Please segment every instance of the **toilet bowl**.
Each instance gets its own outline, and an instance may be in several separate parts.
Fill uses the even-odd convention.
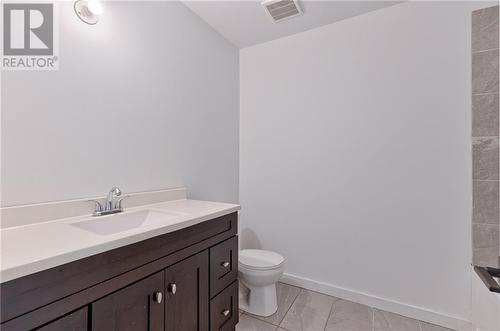
[[[282,276],[284,269],[284,258],[277,253],[265,250],[249,249],[239,251],[239,273],[240,287],[242,294],[240,294],[240,309],[249,313],[261,316],[269,316],[273,314],[277,311],[277,306],[276,283]]]

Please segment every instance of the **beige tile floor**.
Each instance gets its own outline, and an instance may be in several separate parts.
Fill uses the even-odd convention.
[[[278,311],[270,317],[262,317],[241,313],[237,331],[452,331],[452,330],[380,310],[363,305],[307,290],[281,283],[277,284],[278,301]]]

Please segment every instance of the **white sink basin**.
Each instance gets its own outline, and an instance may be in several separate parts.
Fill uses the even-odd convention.
[[[167,225],[170,221],[178,219],[180,215],[164,211],[146,210],[142,210],[133,212],[94,217],[92,218],[69,224],[71,225],[99,235],[109,235],[126,231],[142,227],[153,227]]]

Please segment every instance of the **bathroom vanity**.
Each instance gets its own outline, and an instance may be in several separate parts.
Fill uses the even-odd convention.
[[[204,220],[198,207],[198,216],[193,222],[187,213],[182,217],[183,222],[169,221],[170,228],[155,228],[135,233],[135,237],[93,233],[77,228],[74,221],[68,221],[65,225],[77,241],[77,233],[95,241],[80,251],[89,254],[97,247],[106,247],[106,237],[112,238],[118,247],[6,281],[1,284],[1,329],[5,331],[36,330],[91,330],[102,331],[121,330],[184,331],[233,330],[238,321],[238,287],[237,283],[238,263],[237,216],[236,208],[219,209],[217,217]],[[74,258],[75,252],[61,255],[61,259]],[[17,273],[29,271],[20,264]],[[124,238],[133,242],[120,246]],[[41,268],[34,261],[31,268]],[[67,235],[68,245],[72,235]],[[196,206],[196,202],[192,202],[191,207]],[[56,247],[59,242],[54,238]],[[47,259],[51,263],[58,262]]]

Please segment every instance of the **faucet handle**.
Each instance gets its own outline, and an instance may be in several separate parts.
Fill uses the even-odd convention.
[[[109,193],[113,194],[117,196],[119,196],[123,193],[122,192],[119,188],[115,186],[115,187],[112,188]]]
[[[90,200],[86,200],[89,202],[93,202],[95,205],[94,213],[102,212],[102,207],[101,203],[97,200],[92,200],[92,199]]]
[[[122,205],[122,201],[126,198],[131,197],[127,195],[128,196],[124,196],[117,200],[116,205],[115,203],[115,208],[113,209],[117,209],[121,210],[123,209]]]

